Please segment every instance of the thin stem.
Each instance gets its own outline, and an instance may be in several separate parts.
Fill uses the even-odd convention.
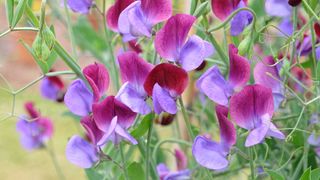
[[[150,179],[149,178],[149,171],[150,167],[149,169],[150,165],[149,159],[150,153],[150,148],[151,138],[153,127],[153,123],[151,123],[149,127],[147,138],[146,151],[146,163],[145,161],[146,165],[146,180]]]
[[[229,59],[228,57],[223,50],[219,45],[218,43],[211,33],[207,32],[207,36],[208,36],[210,41],[213,45],[220,57],[227,66],[228,64],[228,59]]]
[[[0,38],[10,33],[12,31],[9,29],[4,32],[0,34]]]
[[[251,175],[251,179],[254,180],[255,178],[255,168],[253,156],[253,147],[249,147],[251,148],[248,148],[250,161],[250,165]]]
[[[48,147],[46,147],[46,149],[48,152],[51,158],[53,164],[57,173],[57,176],[58,174],[60,180],[65,180],[65,177],[61,168],[58,162],[54,151],[53,148],[52,142],[50,140],[51,144],[51,148],[53,149],[51,149]]]
[[[69,36],[71,44],[72,52],[74,60],[75,59],[77,59],[77,54],[76,49],[74,36],[72,35],[74,35],[72,27],[71,19],[70,17],[69,8],[67,6],[67,0],[64,0],[64,9],[66,14],[67,26]]]
[[[309,5],[306,1],[307,0],[304,0],[302,1],[304,6],[308,9],[309,13],[310,11],[312,15],[319,21],[320,21],[320,19],[317,15]]]
[[[187,146],[191,147],[192,145],[192,144],[186,141],[181,140],[177,139],[166,139],[164,140],[159,142],[155,145],[152,155],[153,159],[156,160],[156,157],[158,149],[160,148],[162,144],[167,143],[174,143]]]
[[[179,98],[179,103],[181,108],[184,119],[188,132],[190,138],[193,139],[195,138],[193,137],[195,137],[193,133],[192,128],[189,117],[185,109],[183,102],[182,97]]]
[[[45,74],[45,76],[49,77],[53,76],[66,75],[72,75],[76,74],[72,71],[59,71],[55,72],[50,72]]]
[[[295,131],[297,128],[299,124],[301,119],[302,119],[303,114],[305,110],[305,106],[303,106],[298,119],[293,129],[287,137],[286,140],[289,140],[290,139],[292,135]]]
[[[20,93],[28,88],[33,85],[36,84],[36,83],[44,78],[44,75],[41,76],[31,82],[25,86],[18,90],[13,92],[14,93],[11,93],[15,95]]]
[[[120,143],[119,147],[121,158],[122,163],[122,167],[124,174],[126,180],[129,180],[127,169],[125,164],[125,160],[124,156],[123,147],[122,143]]]

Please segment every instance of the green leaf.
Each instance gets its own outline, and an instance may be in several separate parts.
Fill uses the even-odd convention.
[[[271,178],[273,180],[285,180],[285,178],[279,173],[275,171],[269,170],[266,171]]]
[[[300,180],[311,180],[311,171],[310,166],[302,175],[300,178]]]
[[[140,123],[135,129],[131,131],[131,135],[136,138],[137,138],[137,139],[141,137],[148,131],[149,127],[151,124],[153,120],[154,116],[154,115],[155,114],[151,113],[145,116],[144,117]]]
[[[206,2],[201,3],[198,8],[197,8],[193,14],[193,16],[197,17],[197,18],[201,16],[202,14],[206,14],[208,11],[207,12],[208,8],[208,1],[204,1]]]
[[[311,172],[311,180],[319,180],[320,178],[320,168],[316,168],[318,169],[313,169]]]
[[[14,12],[14,14],[11,26],[12,28],[15,27],[21,18],[24,12],[27,5],[27,0],[20,0],[18,3],[18,4]]]
[[[87,176],[88,180],[98,180],[103,179],[103,176],[101,174],[97,173],[97,171],[95,169],[91,168],[89,169],[85,169],[85,172]]]
[[[128,180],[145,180],[145,174],[143,169],[141,163],[136,162],[132,162],[127,168],[128,176]],[[123,180],[125,180],[124,175],[123,175],[118,179]]]
[[[26,16],[27,14],[29,20],[33,25],[33,26],[37,27],[41,26],[39,25],[39,21],[35,14],[33,13],[31,8],[27,5],[26,10],[25,8]]]
[[[14,0],[6,0],[6,13],[8,22],[10,27],[11,27],[13,15],[14,13]]]

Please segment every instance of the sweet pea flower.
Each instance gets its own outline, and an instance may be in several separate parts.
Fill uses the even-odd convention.
[[[156,33],[155,40],[155,48],[161,57],[171,62],[175,62],[187,71],[190,71],[195,69],[201,65],[204,59],[210,56],[214,53],[214,48],[209,42],[202,40],[199,36],[193,35],[187,40],[188,33],[196,19],[195,17],[190,15],[184,14],[177,14],[169,19],[160,31]]]
[[[252,146],[257,144],[262,143],[265,137],[274,137],[280,139],[284,139],[285,137],[283,133],[279,131],[275,125],[271,121],[272,116],[274,112],[274,105],[272,93],[271,89],[261,85],[255,84],[257,85],[248,85],[238,93],[234,94],[231,98],[230,103],[230,113],[231,117],[235,122],[239,126],[250,131],[245,143],[246,147]]]
[[[93,4],[93,0],[66,0],[68,2],[66,2],[68,7],[74,12],[84,14],[88,14],[90,9],[91,8]],[[62,6],[63,5],[65,0],[63,0],[61,2]]]
[[[42,81],[40,87],[40,92],[41,94],[44,98],[58,102],[63,102],[64,97],[64,93],[63,88],[64,90],[64,84],[61,79],[57,76],[54,76],[50,77],[45,77]]]
[[[118,22],[118,30],[123,37],[123,41],[126,42],[135,39],[142,36],[151,37],[152,35],[152,27],[156,24],[166,20],[171,16],[172,12],[172,4],[171,0],[139,0],[141,1],[136,1],[132,3],[126,8],[122,11],[119,17]]]
[[[115,144],[117,144],[123,139],[133,144],[137,144],[137,142],[126,130],[133,124],[136,114],[128,107],[113,96],[109,96],[102,101],[93,104],[93,117],[97,126],[103,133],[102,137],[97,143],[98,146],[104,145],[107,141],[111,141]]]
[[[292,7],[288,4],[288,0],[266,0],[265,3],[265,9],[266,13],[270,15],[271,16],[281,17],[286,18],[290,17],[291,13],[291,11]]]
[[[211,2],[212,10],[216,17],[223,21],[224,20],[234,11],[240,8],[243,8],[247,6],[247,1],[245,0],[211,0]],[[237,36],[242,33],[245,28],[246,27],[252,23],[253,17],[251,13],[247,11],[240,11],[235,15],[231,21],[231,27],[230,32],[232,36]]]
[[[16,130],[19,132],[20,136],[20,141],[22,145],[25,149],[30,150],[38,149],[44,147],[45,142],[49,140],[52,136],[53,132],[53,126],[52,121],[47,118],[39,116],[41,115],[34,108],[34,106],[32,102],[27,102],[25,105],[25,109],[26,109],[29,115],[30,116],[20,116],[18,121],[16,125]]]
[[[229,47],[229,54],[230,66],[229,77],[228,81],[223,77],[218,67],[214,66],[210,68],[197,80],[196,85],[198,89],[216,103],[221,105],[228,106],[229,99],[236,89],[243,87],[248,81],[250,77],[250,65],[248,60],[238,54],[238,50],[232,43]]]
[[[90,168],[96,164],[99,160],[97,149],[91,144],[77,135],[73,135],[70,139],[67,145],[66,150],[66,156],[69,162],[78,166],[82,168]]]
[[[148,95],[147,94],[143,86],[146,79],[153,67],[153,65],[147,62],[143,59],[139,57],[137,53],[133,52],[126,52],[118,56],[118,58],[122,80],[124,83],[117,94],[116,98],[126,105],[135,112],[142,114],[147,114],[151,112],[151,108],[149,106],[146,101]]]
[[[192,153],[194,157],[198,164],[209,169],[216,170],[222,170],[228,167],[229,161],[228,163],[227,157],[230,151],[232,146],[236,143],[236,130],[232,122],[228,120],[228,108],[224,106],[218,105],[216,107],[216,113],[220,128],[220,142],[215,142],[204,136],[200,136],[200,135],[195,138],[194,143],[192,149]]]
[[[317,47],[315,51],[316,53],[316,60],[319,61],[320,61],[320,47]]]
[[[188,82],[188,76],[187,72],[183,69],[179,67],[172,64],[167,63],[163,63],[154,67],[148,75],[144,83],[144,88],[148,95],[152,96],[154,108],[155,113],[160,114],[163,112],[167,112],[171,114],[176,114],[177,110],[176,104],[176,100],[183,92],[187,86]]]
[[[288,3],[289,5],[294,7],[299,5],[302,1],[303,0],[288,0]]]
[[[303,40],[297,43],[297,53],[301,56],[308,56],[309,54],[312,50],[312,39],[311,35],[304,35]]]
[[[260,84],[264,86],[272,89],[273,98],[274,102],[274,107],[276,111],[279,107],[284,98],[284,89],[282,85],[279,81],[281,79],[279,75],[279,71],[276,64],[274,66],[275,62],[272,56],[266,56],[263,61],[257,63],[254,69],[254,77],[256,84]]]
[[[314,24],[314,29],[315,33],[319,39],[320,37],[320,22],[319,24],[318,22]]]
[[[115,0],[115,3],[109,8],[107,12],[106,17],[107,24],[110,29],[115,32],[118,32],[118,25],[119,17],[122,11],[127,8],[130,4],[134,2],[136,0]]]
[[[160,178],[160,180],[174,180],[185,179],[189,179],[190,177],[191,172],[188,168],[187,170],[187,158],[183,151],[179,150],[180,149],[175,149],[175,153],[174,154],[176,158],[177,167],[177,171],[170,171],[168,167],[163,163],[158,164],[157,167],[157,172]]]

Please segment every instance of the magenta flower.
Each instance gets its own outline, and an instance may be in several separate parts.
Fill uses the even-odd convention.
[[[263,62],[261,62],[257,63],[254,69],[254,78],[256,83],[272,89],[273,98],[274,102],[274,106],[275,110],[279,108],[280,103],[283,101],[284,97],[284,90],[282,84],[278,81],[281,80],[281,79],[279,75],[279,71],[276,65],[274,65],[276,63],[275,62],[272,56],[268,56],[264,58]],[[275,66],[267,66],[268,65],[273,65]]]
[[[247,85],[243,90],[238,93],[234,94],[231,98],[230,103],[230,115],[237,125],[241,127],[250,131],[245,143],[246,147],[252,146],[261,143],[267,137],[274,137],[280,139],[284,139],[285,137],[283,133],[279,131],[275,125],[271,121],[272,116],[274,112],[274,105],[272,93],[271,89],[264,86],[258,85]]]
[[[217,120],[218,118],[220,129],[220,142],[216,142],[209,139],[204,136],[197,136],[194,141],[192,149],[192,153],[194,157],[198,164],[209,169],[216,170],[222,170],[226,168],[229,163],[227,157],[230,151],[232,146],[236,143],[236,130],[232,122],[228,120],[228,108],[224,106],[218,105],[216,107]]]
[[[130,4],[134,2],[136,0],[116,0],[114,4],[108,9],[106,17],[108,27],[112,30],[116,32],[118,32],[118,25],[119,17],[122,11],[127,8]]]
[[[290,17],[291,13],[291,9],[292,9],[290,5],[288,4],[288,0],[266,0],[265,3],[265,9],[266,13],[270,15],[271,16],[283,17],[285,18]]]
[[[84,128],[86,130],[86,134],[92,144],[97,145],[99,141],[100,141],[104,134],[97,126],[95,121],[92,115],[88,115],[88,116],[83,117],[80,122],[81,124]]]
[[[20,136],[20,141],[22,145],[25,149],[30,150],[38,149],[43,147],[46,141],[47,141],[52,137],[53,131],[53,126],[52,122],[48,118],[42,117],[40,115],[34,108],[34,106],[32,102],[27,102],[25,105],[25,109],[26,109],[29,115],[30,116],[20,116],[18,121],[16,125],[16,130],[19,132]]]
[[[137,141],[126,131],[132,124],[135,118],[136,114],[131,109],[121,102],[117,100],[114,96],[108,96],[107,98],[100,102],[95,103],[93,106],[93,117],[95,122],[97,126],[103,133],[103,137],[96,144],[100,146],[104,144],[108,141],[111,140],[114,144],[118,144],[122,139],[129,141],[133,144],[137,144]]]
[[[123,37],[123,41],[127,42],[128,41],[135,39],[142,36],[151,37],[152,35],[152,27],[156,24],[160,22],[164,21],[170,17],[172,13],[172,4],[171,0],[142,0],[140,1],[136,1],[132,3],[124,10],[121,13],[118,20],[118,29],[120,33]]]
[[[187,71],[190,71],[195,69],[201,65],[204,59],[210,56],[214,53],[214,48],[209,42],[202,40],[199,36],[193,35],[187,40],[188,33],[196,19],[195,17],[190,15],[184,14],[178,14],[171,17],[160,31],[156,33],[155,42],[155,47],[157,51],[161,57],[167,59],[168,61],[175,62]]]
[[[71,137],[67,145],[66,150],[66,156],[69,162],[70,162],[82,168],[90,168],[98,162],[99,160],[98,152],[94,146],[79,136],[76,135]]]
[[[247,6],[247,1],[245,0],[211,0],[211,4],[213,13],[221,20],[225,20],[232,12],[240,8],[243,8]],[[246,26],[247,27],[252,22],[253,18],[252,14],[250,12],[246,11],[239,11],[233,18],[231,22],[231,27],[230,31],[232,36],[236,36],[242,33]]]
[[[206,71],[198,80],[196,84],[198,89],[216,103],[221,105],[228,106],[229,99],[236,89],[243,87],[248,81],[250,77],[250,65],[248,60],[238,54],[238,50],[232,43],[229,47],[229,58],[230,62],[229,81],[225,80],[218,68],[218,67],[214,66]]]
[[[67,4],[70,9],[75,12],[83,14],[88,14],[91,7],[93,3],[93,0],[67,0]],[[61,3],[63,6],[64,4],[64,0],[62,0]]]
[[[151,108],[149,106],[146,101],[148,95],[144,89],[143,85],[149,73],[152,69],[153,65],[147,62],[143,59],[139,57],[137,53],[133,52],[127,52],[118,56],[118,58],[120,69],[122,80],[124,84],[119,91],[116,98],[126,105],[135,112],[142,114],[147,114],[151,112]]]
[[[57,76],[53,76],[55,77],[45,77],[42,81],[41,85],[40,86],[40,92],[43,97],[47,99],[59,102],[63,102],[64,97],[64,93],[63,88],[64,90],[64,84],[61,79]]]
[[[157,172],[160,178],[160,180],[163,180],[188,179],[190,178],[191,172],[188,168],[187,170],[187,158],[183,151],[179,150],[180,149],[175,149],[175,154],[177,166],[177,171],[170,171],[168,167],[163,163],[158,164],[157,167]]]
[[[154,109],[155,113],[159,114],[164,111],[172,114],[176,114],[177,110],[176,104],[176,100],[183,92],[187,86],[188,82],[188,76],[187,72],[183,69],[171,64],[167,63],[163,63],[154,67],[150,73],[149,73],[147,78],[144,84],[144,88],[148,95],[152,96],[153,100]]]

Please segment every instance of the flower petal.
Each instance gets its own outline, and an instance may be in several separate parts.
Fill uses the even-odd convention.
[[[179,62],[183,69],[187,70],[185,71],[190,71],[195,69],[200,66],[204,59],[212,55],[214,51],[213,47],[210,43],[203,40],[199,37],[195,35],[194,35],[190,37],[186,43],[182,48],[180,54]]]
[[[113,141],[113,139],[115,136],[115,129],[117,125],[118,119],[116,115],[111,121],[108,127],[103,135],[97,143],[98,146],[102,146],[108,142],[109,140]]]
[[[224,106],[220,105],[217,105],[215,109],[216,110],[216,114],[218,119],[220,128],[220,132],[221,144],[223,144],[227,146],[229,148],[236,143],[236,130],[233,124],[228,118],[228,108]]]
[[[219,152],[220,150],[219,144],[216,143],[202,136],[197,136],[194,141],[194,143],[192,149],[192,153],[194,157],[198,164],[209,169],[218,170],[223,169],[227,167],[229,163],[225,155],[224,157],[223,152]]]
[[[232,36],[237,36],[242,33],[245,28],[252,22],[253,18],[252,14],[250,12],[246,11],[241,11],[234,16],[231,22],[231,27],[230,32]],[[242,8],[246,7],[244,2],[242,1],[241,1],[238,6],[238,8]]]
[[[141,0],[141,7],[143,12],[145,16],[152,24],[156,24],[163,21],[168,19],[171,16],[172,12],[172,0]]]
[[[25,109],[28,113],[31,118],[34,119],[38,118],[40,115],[40,114],[34,107],[34,103],[32,102],[26,102],[24,105]]]
[[[54,84],[47,78],[44,78],[41,83],[40,88],[40,92],[43,97],[49,99],[49,100],[53,100],[55,101],[58,97],[60,91],[59,87],[58,87]]]
[[[231,98],[230,103],[230,113],[232,118],[235,122],[239,126],[248,130],[254,129],[259,122],[258,120],[264,115],[267,114],[272,117],[274,110],[274,106],[272,93],[271,89],[260,85],[248,85],[242,90],[238,93],[234,94]]]
[[[107,70],[104,65],[99,63],[95,63],[84,68],[83,73],[86,78],[88,81],[93,91],[95,101],[98,101],[108,88],[109,86],[109,80],[110,80],[108,71]]]
[[[154,66],[143,59],[139,57],[137,53],[130,51],[132,52],[126,52],[119,55],[118,58],[120,69],[121,77],[123,82],[129,82],[134,86],[138,88],[139,86],[142,87],[146,79],[148,74],[149,74],[153,67]]]
[[[147,114],[151,112],[151,109],[147,103],[145,99],[147,98],[147,94],[146,94],[143,89],[143,93],[137,92],[137,90],[128,82],[126,82],[120,89],[117,94],[116,98],[127,106],[133,111],[137,113],[143,114]]]
[[[159,114],[163,111],[167,112],[171,114],[176,114],[177,110],[176,103],[174,99],[170,96],[169,92],[162,88],[157,83],[154,85],[152,98],[153,98],[154,109],[155,113]]]
[[[190,179],[191,173],[191,171],[187,169],[183,170],[174,172],[170,172],[162,179],[165,180],[179,180]]]
[[[75,12],[83,14],[88,14],[93,2],[92,0],[67,0],[67,4],[70,9]],[[64,0],[62,0],[62,3],[64,3]]]
[[[229,45],[229,50],[230,68],[229,79],[230,85],[231,85],[235,88],[241,87],[245,85],[248,81],[250,78],[250,66],[249,61],[245,58],[239,55],[238,54],[238,49],[232,44]]]
[[[308,138],[308,143],[311,145],[316,146],[320,146],[320,136],[316,136],[315,133],[312,133]]]
[[[176,95],[181,95],[187,86],[188,82],[188,75],[186,71],[179,67],[168,63],[163,63],[154,67],[150,73],[149,74],[144,84],[144,88],[150,97],[151,95],[152,97],[153,88],[156,83],[157,83],[163,88],[164,88],[170,92],[170,94],[172,93]]]
[[[284,18],[280,23],[278,26],[278,27],[283,33],[279,32],[279,35],[283,36],[288,35],[286,36],[291,36],[293,32],[293,25],[290,19]],[[284,32],[286,34],[283,34]]]
[[[121,13],[121,12],[133,2],[135,1],[133,0],[116,0],[114,4],[108,9],[106,17],[107,24],[110,29],[116,32],[118,31],[118,20]]]
[[[76,135],[72,137],[71,138],[68,143],[66,149],[66,156],[68,160],[69,161],[74,164],[82,168],[89,168],[91,167],[99,160],[95,147],[91,144],[84,140],[79,136]]]
[[[88,89],[85,84],[82,80],[78,79],[79,80],[75,80],[69,87],[65,95],[64,101],[69,110],[74,114],[80,116],[84,116],[88,115],[91,111],[93,100],[93,95]]]
[[[223,20],[231,14],[238,5],[240,1],[241,0],[211,0],[211,4],[212,10],[215,16],[219,18],[221,20]]]
[[[280,131],[278,130],[276,126],[272,123],[270,123],[270,125],[269,129],[267,133],[267,137],[268,136],[274,137],[280,139],[285,139],[285,135]]]
[[[233,90],[225,80],[218,68],[219,67],[214,66],[209,69],[200,77],[196,83],[197,88],[202,92],[207,95],[210,99],[214,101],[215,103],[227,106],[229,97],[233,94]]]
[[[178,14],[176,15],[171,17],[166,23],[161,30],[158,31],[155,37],[155,46],[156,50],[162,58],[164,58],[171,61],[175,61],[179,59],[180,50],[184,44],[186,40],[188,33],[196,19],[195,17],[190,15],[184,14]]]
[[[138,54],[143,52],[142,48],[139,43],[135,40],[132,40],[128,42],[128,48],[133,51],[137,53],[138,53]]]
[[[182,150],[178,149],[175,149],[175,153],[174,153],[176,158],[177,170],[182,170],[186,169],[188,164],[186,155],[185,154]]]
[[[170,172],[168,168],[164,163],[159,163],[161,164],[158,164],[156,168],[157,168],[157,172],[159,176],[160,180],[164,180],[163,179],[168,173],[169,175],[169,171]]]
[[[270,123],[269,121],[269,124],[262,124],[258,127],[257,127],[250,131],[249,135],[247,137],[245,144],[246,147],[249,147],[260,143],[264,140],[267,133],[269,129]]]
[[[287,0],[266,0],[265,3],[265,9],[266,13],[270,15],[271,16],[285,17],[289,17],[291,13],[291,6],[289,5]]]
[[[115,133],[122,138],[126,140],[132,144],[134,145],[138,144],[137,140],[132,136],[124,129],[119,125],[117,125],[115,129]]]
[[[316,60],[319,61],[320,61],[320,47],[317,47],[315,51],[316,55]]]
[[[82,126],[86,129],[87,135],[88,135],[90,139],[93,144],[97,144],[98,141],[102,138],[103,134],[103,133],[97,126],[93,118],[93,117],[88,115],[88,116],[83,117],[80,122]]]

